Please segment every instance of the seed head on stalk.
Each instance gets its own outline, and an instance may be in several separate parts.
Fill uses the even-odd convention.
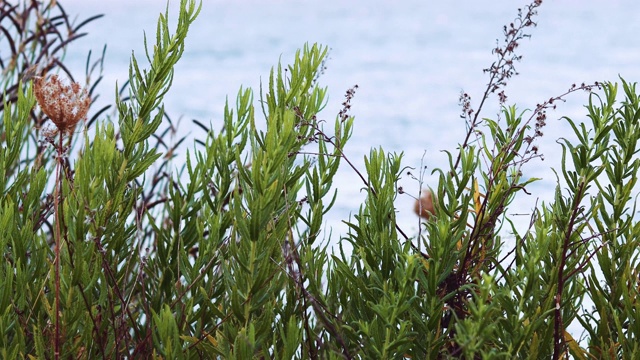
[[[51,120],[56,126],[61,133],[72,133],[79,121],[86,118],[91,102],[86,88],[81,88],[80,84],[73,82],[70,84],[64,84],[56,74],[49,77],[43,76],[34,78],[34,92],[38,103],[43,111]]]

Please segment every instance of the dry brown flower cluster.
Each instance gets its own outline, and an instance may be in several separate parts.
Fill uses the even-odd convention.
[[[34,81],[34,92],[38,103],[43,111],[57,127],[59,131],[69,133],[73,132],[77,123],[86,118],[91,102],[87,90],[82,88],[78,83],[74,82],[68,85],[62,82],[56,74],[50,77],[36,77]]]

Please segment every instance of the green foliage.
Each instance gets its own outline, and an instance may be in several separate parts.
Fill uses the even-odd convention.
[[[457,149],[448,150],[449,166],[434,171],[440,181],[432,188],[435,211],[418,234],[410,237],[396,225],[395,199],[402,191],[397,184],[404,170],[401,155],[374,148],[364,160],[365,168],[361,173],[347,157],[346,146],[354,128],[354,118],[347,114],[356,88],[348,90],[343,109],[332,124],[318,120],[328,92],[317,83],[328,48],[306,44],[295,56],[291,65],[274,67],[260,96],[261,111],[255,112],[253,90],[240,88],[235,103],[226,103],[222,128],[216,131],[197,122],[208,134],[187,155],[185,164],[172,171],[175,146],[166,146],[164,124],[163,97],[170,91],[175,65],[183,53],[185,39],[201,8],[192,0],[181,0],[175,34],[168,28],[168,12],[160,16],[154,46],[145,43],[148,69],[131,57],[129,100],[117,98],[117,123],[98,116],[91,136],[86,132],[64,143],[44,134],[50,150],[31,151],[32,138],[41,136],[33,112],[36,101],[30,85],[19,85],[14,102],[5,98],[0,127],[0,246],[4,254],[0,270],[0,357],[5,358],[124,358],[195,359],[301,358],[430,359],[457,358],[637,358],[640,354],[639,244],[640,230],[636,217],[640,96],[633,82],[610,83],[575,86],[526,113],[504,104],[498,121],[477,116],[466,93],[461,99],[469,133]],[[572,138],[559,139],[563,157],[554,198],[534,209],[529,228],[519,229],[508,213],[509,206],[537,180],[523,175],[526,164],[540,157],[535,142],[545,124],[547,108],[577,90],[588,90],[587,121],[563,118],[573,130]],[[352,168],[367,197],[332,254],[320,230],[337,197],[333,179],[342,162]],[[485,101],[491,89],[503,87],[513,64],[507,61],[515,46],[506,45],[491,68]],[[509,41],[521,40],[527,20],[506,35]],[[586,337],[568,332],[568,324],[577,322],[584,328]],[[528,20],[536,12],[532,4],[523,18]],[[154,135],[167,150],[152,145]]]

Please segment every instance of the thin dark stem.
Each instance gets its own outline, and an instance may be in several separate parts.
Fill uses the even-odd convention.
[[[120,288],[116,277],[114,273],[109,264],[106,254],[105,250],[100,243],[98,237],[95,238],[95,243],[102,257],[102,261],[103,269],[107,278],[112,280],[113,284],[113,291],[122,304],[124,309],[122,309],[123,313],[122,317],[128,316],[135,334],[138,339],[142,338],[142,333],[141,335],[137,326],[136,325],[135,318],[132,313],[130,307],[126,306],[127,302],[124,297]],[[125,337],[125,341],[128,343],[130,337]],[[112,308],[112,312],[115,312],[114,308]]]
[[[55,360],[60,360],[60,277],[60,268],[61,224],[62,218],[60,215],[59,202],[62,195],[62,142],[63,134],[62,130],[59,134],[59,141],[57,150],[58,154],[58,157],[56,165],[56,184],[54,192],[54,205],[55,227],[55,258],[54,262],[55,266],[55,330],[54,353]]]
[[[455,163],[452,169],[453,170],[457,169],[460,163],[463,149],[465,149],[469,144],[469,140],[472,134],[479,123],[478,119],[483,107],[484,103],[488,98],[490,91],[494,84],[494,81],[497,76],[496,73],[492,74],[489,82],[482,97],[480,104],[475,112],[474,118],[470,123],[466,136],[461,147]]]
[[[463,150],[469,145],[469,141],[474,130],[483,120],[480,115],[484,105],[489,96],[507,85],[507,81],[513,76],[518,74],[514,65],[514,61],[518,61],[522,58],[514,53],[519,44],[519,40],[531,36],[524,33],[526,27],[536,26],[532,19],[537,13],[537,8],[541,5],[542,1],[534,1],[527,6],[527,10],[524,15],[519,11],[516,27],[512,22],[509,27],[504,26],[505,43],[504,47],[498,47],[493,50],[494,54],[498,54],[498,59],[488,68],[483,71],[490,73],[490,77],[481,99],[479,106],[475,111],[470,108],[470,98],[465,94],[461,101],[463,101],[463,116],[469,119],[469,128],[462,144],[454,165],[451,171],[455,171],[460,164]],[[507,99],[503,92],[499,94],[501,104]]]
[[[377,197],[377,193],[364,176],[350,160],[346,156],[342,150],[336,142],[335,142],[321,130],[318,126],[312,125],[324,138],[324,140],[334,146],[339,153],[339,157],[345,160],[352,169],[358,176],[369,190],[373,196]],[[396,230],[403,236],[405,240],[409,240],[409,238],[399,226],[400,225],[396,224],[395,225]],[[418,250],[416,246],[412,242],[411,246],[416,250]]]
[[[573,202],[573,211],[565,235],[560,263],[558,270],[558,284],[555,297],[555,309],[554,338],[554,348],[553,359],[555,360],[559,359],[561,354],[564,343],[562,316],[561,308],[562,302],[562,295],[564,288],[564,269],[566,265],[568,255],[567,255],[570,245],[570,240],[576,219],[580,211],[579,206],[585,187],[585,183],[583,181],[579,187]]]
[[[532,229],[534,228],[537,217],[539,212],[538,207],[538,199],[536,199],[534,210],[530,217],[529,226],[519,242],[516,242],[514,246],[502,259],[498,260],[498,264],[502,264],[506,259],[517,251],[517,248],[523,245],[528,235],[532,233]],[[515,254],[508,265],[503,269],[510,269],[515,262],[518,256],[519,255]],[[499,276],[496,279],[496,283],[498,283],[505,277],[506,271],[501,271]]]

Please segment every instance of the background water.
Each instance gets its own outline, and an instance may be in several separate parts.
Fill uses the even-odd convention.
[[[354,135],[346,149],[347,155],[363,170],[363,157],[373,146],[382,146],[386,151],[405,152],[404,165],[416,168],[428,166],[427,176],[434,168],[447,166],[443,149],[453,150],[463,138],[465,128],[457,101],[463,89],[478,103],[488,78],[482,72],[494,59],[491,50],[502,37],[502,26],[509,23],[527,2],[510,0],[423,1],[341,0],[308,1],[292,0],[204,0],[202,12],[190,32],[184,57],[177,66],[173,87],[165,99],[166,109],[175,118],[183,116],[183,132],[198,136],[198,128],[189,127],[193,118],[219,126],[226,96],[233,102],[239,86],[258,88],[260,79],[267,79],[269,71],[280,60],[290,62],[296,50],[306,42],[317,42],[331,46],[330,60],[320,83],[329,87],[329,104],[319,118],[334,120],[346,90],[356,84],[359,88],[353,101],[352,114],[356,116]],[[516,67],[520,73],[507,87],[508,103],[516,103],[520,109],[532,109],[537,103],[564,92],[574,83],[615,80],[621,75],[631,82],[640,80],[640,5],[637,0],[557,0],[543,2],[531,39],[521,41],[520,52],[525,57]],[[121,84],[127,79],[129,58],[133,50],[139,58],[143,57],[143,29],[153,38],[158,14],[166,8],[163,0],[117,0],[103,1],[65,0],[66,10],[83,18],[102,12],[105,17],[87,26],[90,35],[75,43],[67,59],[81,74],[88,49],[98,52],[108,43],[104,83],[101,89],[102,97],[112,99],[116,80]],[[550,200],[555,182],[550,166],[559,166],[560,147],[554,141],[568,134],[569,127],[557,119],[564,115],[577,119],[584,118],[585,93],[576,93],[550,114],[539,146],[546,160],[530,162],[524,175],[543,177],[543,181],[529,187],[532,196],[520,195],[513,212],[528,214],[536,200]],[[326,226],[333,229],[332,243],[346,228],[339,221],[356,212],[363,198],[362,187],[352,170],[344,166],[337,176],[338,200]],[[407,234],[416,234],[418,222],[412,211],[413,200],[407,195],[400,195],[396,204],[400,225]],[[408,193],[418,196],[419,183],[405,175],[399,183]],[[483,114],[495,118],[497,101],[492,101]],[[520,225],[528,224],[528,215],[518,216]],[[428,175],[426,185],[437,186]],[[171,0],[170,9],[176,9],[178,2]]]

